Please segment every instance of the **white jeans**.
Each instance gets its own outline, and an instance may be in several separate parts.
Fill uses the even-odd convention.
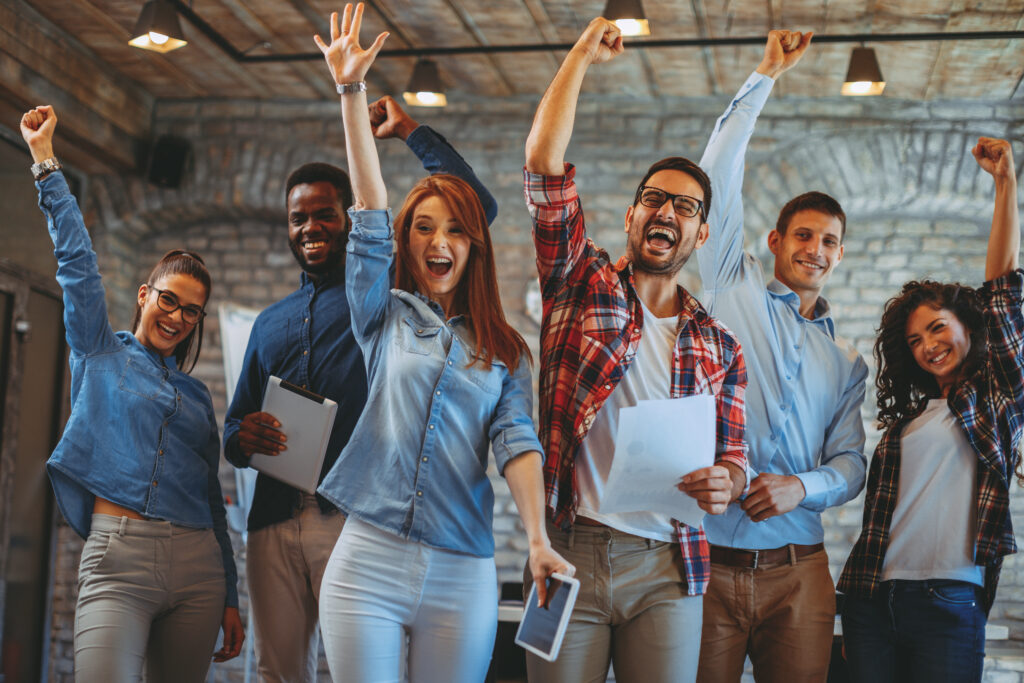
[[[496,572],[493,558],[480,558],[427,546],[400,537],[349,517],[327,565],[320,593],[320,617],[322,634],[331,676],[335,683],[400,683],[403,679],[403,643],[408,634],[408,680],[412,683],[471,683],[484,680],[491,659],[497,623],[497,597]]]

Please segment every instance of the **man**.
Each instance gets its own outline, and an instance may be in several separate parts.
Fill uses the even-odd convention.
[[[352,203],[352,192],[346,172],[329,164],[312,163],[293,171],[286,184],[290,247],[302,271],[300,289],[264,310],[254,324],[234,398],[226,416],[224,435],[226,458],[237,467],[246,467],[253,452],[288,457],[287,440],[274,416],[259,411],[269,375],[275,375],[338,402],[338,410],[319,478],[323,479],[348,441],[363,408],[367,392],[364,361],[350,327],[349,309],[344,288],[344,259],[349,223],[346,212]],[[318,601],[321,578],[344,521],[339,512],[322,497],[304,493],[260,473],[257,479],[248,525],[247,572],[254,620],[259,678],[266,682],[315,682],[318,650]],[[496,214],[496,203],[466,163],[442,137],[426,126],[418,126],[389,96],[371,105],[371,123],[377,138],[398,137],[406,142],[430,173],[447,172],[463,178],[475,188],[490,222]]]
[[[741,195],[745,150],[758,114],[778,76],[795,65],[807,49],[812,34],[772,30],[766,44],[764,58],[717,123],[700,165],[710,174],[716,203],[709,240],[698,256],[708,309],[734,332],[742,344],[750,378],[746,399],[751,485],[744,500],[731,505],[723,516],[708,520],[706,528],[711,547],[712,575],[705,606],[699,681],[706,683],[739,681],[747,654],[751,656],[757,681],[825,681],[834,625],[834,589],[823,544],[822,510],[853,499],[864,485],[864,433],[860,415],[867,367],[859,355],[836,337],[828,303],[819,293],[842,256],[845,216],[838,202],[823,193],[811,192],[787,202],[767,243],[775,258],[773,281],[766,283],[760,262],[743,251],[743,212]]]
[[[532,218],[545,311],[541,335],[540,435],[546,451],[545,477],[551,545],[575,567],[582,587],[558,658],[553,664],[527,654],[530,681],[558,683],[604,680],[611,661],[618,681],[694,681],[700,642],[702,599],[710,566],[704,532],[653,512],[611,514],[599,512],[602,491],[612,464],[619,410],[645,401],[703,394],[714,395],[717,419],[706,428],[715,430],[716,464],[690,473],[677,485],[706,511],[719,514],[743,490],[746,479],[743,402],[746,374],[739,345],[676,280],[683,263],[707,238],[706,207],[712,196],[707,176],[692,162],[678,157],[665,158],[650,168],[625,215],[626,255],[615,264],[587,238],[582,208],[574,182],[575,169],[564,161],[582,80],[589,65],[610,60],[624,51],[618,28],[602,17],[592,21],[564,61],[540,103],[526,147],[525,191]]]

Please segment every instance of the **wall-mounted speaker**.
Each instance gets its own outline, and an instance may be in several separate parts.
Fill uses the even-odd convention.
[[[191,145],[186,139],[171,135],[161,135],[153,144],[149,158],[147,177],[150,182],[156,185],[173,189],[179,187],[183,179],[189,155],[191,151]]]

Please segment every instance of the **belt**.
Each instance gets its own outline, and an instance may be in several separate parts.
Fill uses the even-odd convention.
[[[824,550],[824,542],[811,545],[791,544],[778,548],[757,550],[744,550],[714,545],[710,545],[710,558],[712,563],[726,566],[755,569],[759,567],[789,563],[806,556]]]

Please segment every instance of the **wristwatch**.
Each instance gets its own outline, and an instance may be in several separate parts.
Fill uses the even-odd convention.
[[[31,165],[31,171],[36,181],[38,181],[50,173],[62,169],[62,165],[56,157],[53,156]]]
[[[342,95],[346,94],[362,92],[366,92],[366,81],[357,81],[355,82],[340,84],[336,84],[337,93]]]

